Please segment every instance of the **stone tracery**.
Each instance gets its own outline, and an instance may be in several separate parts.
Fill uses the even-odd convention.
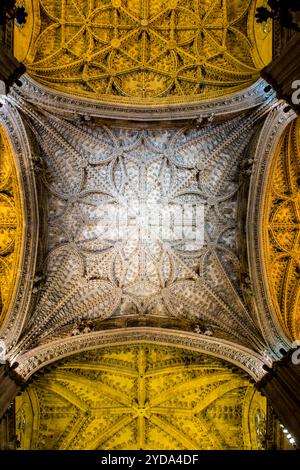
[[[88,449],[226,449],[260,449],[264,447],[265,400],[254,391],[247,378],[242,372],[232,372],[229,365],[218,359],[170,347],[149,344],[141,345],[134,344],[80,354],[60,362],[53,371],[36,380],[34,386],[30,386],[25,394],[17,400],[17,430],[22,449],[80,449],[84,446]],[[260,434],[257,433],[257,419],[261,421]],[[24,435],[23,429],[25,420],[27,431]]]
[[[264,346],[254,321],[241,299],[239,291],[239,261],[236,250],[236,197],[239,168],[256,123],[268,110],[268,103],[250,113],[230,121],[195,130],[170,128],[160,131],[126,129],[121,127],[93,127],[83,124],[69,122],[28,105],[19,98],[17,104],[27,117],[41,147],[45,181],[49,196],[49,252],[45,266],[45,282],[40,292],[38,305],[14,354],[38,343],[71,334],[78,329],[77,324],[82,321],[137,317],[175,318],[186,319],[191,330],[199,321],[210,334],[262,350]],[[167,208],[175,203],[182,207],[187,203],[195,207],[204,204],[204,246],[195,246],[182,236],[176,241],[165,240],[148,228],[136,213],[130,216],[133,221],[133,230],[127,230],[126,236],[112,240],[113,231],[108,216],[117,207],[134,207],[142,201],[148,204],[154,202]],[[245,140],[244,129],[253,129]]]
[[[186,0],[158,2],[154,0],[126,1],[103,0],[97,7],[91,2],[80,2],[73,0],[67,3],[44,0],[38,2],[40,11],[40,33],[33,43],[27,59],[27,64],[32,77],[52,88],[73,94],[98,98],[106,102],[116,100],[131,103],[142,101],[152,103],[161,99],[167,102],[199,101],[204,98],[211,98],[237,91],[250,85],[258,76],[258,70],[261,65],[255,63],[255,37],[248,37],[247,20],[254,7],[253,1],[220,1],[206,2],[195,0]]]
[[[11,147],[4,129],[0,123],[0,326],[9,311],[10,304],[13,299],[13,294],[15,287],[20,263],[22,256],[23,226],[23,213],[21,197],[21,190],[17,172]]]
[[[300,122],[297,118],[288,127],[283,135],[273,158],[271,173],[269,179],[268,212],[269,224],[266,237],[267,255],[266,263],[268,271],[268,279],[275,310],[281,324],[290,338],[294,340],[300,338],[300,311],[299,294],[300,290],[299,279],[300,268],[299,263],[299,191],[300,175],[299,168],[300,146]]]

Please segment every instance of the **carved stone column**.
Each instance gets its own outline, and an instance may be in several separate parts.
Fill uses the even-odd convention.
[[[6,368],[8,367],[4,366],[0,366],[0,418],[2,418],[8,408],[14,400],[18,390],[18,386],[14,380],[10,376],[12,372]]]
[[[268,399],[274,411],[284,426],[286,427],[296,440],[299,448],[300,442],[300,365],[293,364],[292,357],[294,351],[290,351],[284,358],[274,364],[272,369],[266,374],[260,382],[256,384],[257,389]]]
[[[282,26],[279,19],[277,19],[273,21],[273,60],[279,57],[280,56],[283,49],[289,42],[297,33],[296,31]],[[295,21],[296,20],[298,24],[300,20],[300,16],[298,12],[295,17]]]
[[[274,58],[270,64],[262,70],[261,75],[272,87],[276,91],[278,99],[283,99],[300,115],[300,101],[300,93],[298,93],[298,99],[296,102],[296,89],[292,86],[297,80],[300,81],[300,63],[299,59],[300,51],[300,32],[294,35],[283,48],[278,56]]]

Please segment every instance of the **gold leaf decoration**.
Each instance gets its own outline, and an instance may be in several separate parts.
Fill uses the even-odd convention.
[[[256,1],[186,0],[102,0],[98,2],[71,0],[36,0],[34,33],[26,64],[32,77],[48,87],[74,95],[90,97],[102,101],[129,104],[143,104],[196,102],[236,92],[252,84],[259,76],[262,61],[257,59],[257,45],[252,26]]]
[[[82,353],[59,362],[41,377],[36,379],[16,401],[16,427],[21,449],[79,449],[92,450],[157,449],[162,450],[205,449],[260,449],[264,447],[265,430],[266,402],[249,382],[247,375],[240,370],[232,370],[232,366],[222,360],[202,354],[167,346],[148,344],[123,345]]]

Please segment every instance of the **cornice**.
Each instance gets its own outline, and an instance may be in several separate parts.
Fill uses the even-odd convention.
[[[177,330],[164,330],[157,328],[140,328],[126,328],[85,334],[75,337],[71,337],[53,341],[47,344],[41,345],[20,355],[10,359],[12,363],[18,363],[15,372],[20,378],[26,381],[37,371],[46,365],[79,352],[110,346],[134,343],[159,343],[165,345],[172,345],[182,348],[210,354],[214,356],[228,361],[243,369],[248,373],[256,380],[260,380],[265,374],[264,365],[271,365],[273,361],[268,357],[262,358],[260,355],[246,348],[218,338],[213,338],[193,333],[181,332]]]

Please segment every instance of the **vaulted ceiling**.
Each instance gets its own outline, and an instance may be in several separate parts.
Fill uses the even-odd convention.
[[[268,222],[264,226],[265,231],[264,235],[265,259],[270,292],[276,314],[287,335],[294,340],[299,339],[300,335],[300,204],[300,122],[299,118],[289,124],[281,138],[274,155],[269,173],[268,184],[268,190],[266,196],[265,216]]]
[[[204,1],[194,0],[103,0],[97,2],[73,0],[69,2],[48,0],[31,0],[26,5],[33,22],[16,33],[16,55],[21,60],[25,60],[30,75],[39,82],[53,89],[73,95],[89,97],[98,101],[143,105],[180,103],[195,102],[240,91],[253,83],[259,76],[259,70],[271,60],[271,34],[255,24],[254,17],[257,1],[223,0]]]
[[[84,448],[92,450],[101,449],[117,450],[132,449],[188,450],[253,449],[263,449],[266,430],[266,402],[249,382],[246,374],[215,358],[175,348],[151,344],[133,345],[127,346],[121,345],[103,350],[83,353],[58,363],[51,371],[42,371],[36,380],[16,402],[16,430],[21,449],[45,449],[76,450]]]
[[[10,217],[0,228],[0,249],[2,317],[8,312],[0,336],[6,348],[6,358],[19,381],[35,380],[17,401],[17,428],[22,448],[164,448],[258,449],[264,446],[265,401],[255,393],[248,376],[258,381],[284,348],[299,334],[298,198],[299,178],[299,121],[286,126],[294,117],[291,111],[286,113],[263,81],[255,82],[260,70],[271,58],[271,32],[254,21],[255,10],[263,1],[122,0],[84,1],[25,0],[30,20],[15,32],[16,55],[28,65],[21,87],[13,87],[9,96],[1,99],[0,120],[5,123],[7,135],[1,132],[0,158],[6,162],[0,175],[0,210]],[[13,142],[20,168],[16,170],[9,140]],[[278,146],[271,142],[285,131]],[[26,235],[22,252],[22,220]],[[42,368],[55,362],[53,372]]]

